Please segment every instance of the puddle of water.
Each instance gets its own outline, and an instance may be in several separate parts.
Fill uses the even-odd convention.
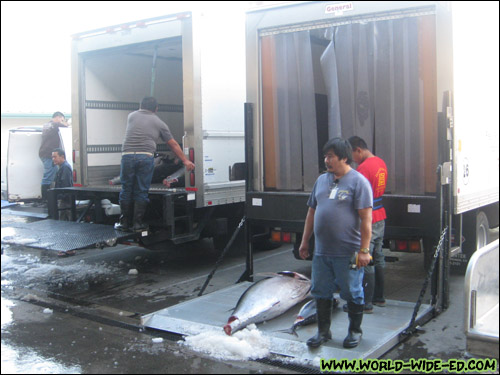
[[[58,362],[51,358],[45,358],[39,355],[35,352],[31,350],[23,348],[16,348],[1,340],[1,373],[18,374],[65,374],[79,374],[83,372],[80,366],[66,366]],[[2,332],[9,329],[9,326],[12,322],[12,312],[9,308],[16,305],[12,302],[1,297],[1,324]]]
[[[68,367],[57,362],[53,359],[49,359],[41,357],[31,350],[16,348],[6,344],[2,340],[1,347],[1,373],[18,374],[82,374],[82,369],[78,366],[74,366]]]

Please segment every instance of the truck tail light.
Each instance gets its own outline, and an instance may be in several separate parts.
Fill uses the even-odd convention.
[[[408,242],[403,240],[396,240],[396,250],[399,251],[407,251],[408,249]]]
[[[190,174],[190,184],[191,186],[195,186],[195,175],[194,171],[191,171]]]
[[[281,242],[281,232],[276,231],[272,231],[271,234],[271,240],[275,242]]]
[[[77,174],[76,170],[73,170],[73,182],[76,183],[77,179]]]
[[[420,253],[421,251],[421,244],[419,240],[411,240],[413,241],[409,241],[409,251],[413,253]]]
[[[74,165],[76,162],[76,152],[74,149],[72,152],[72,159]]]
[[[189,160],[194,163],[195,161],[195,155],[194,148],[189,148]]]
[[[390,240],[389,243],[389,247],[391,251],[397,252],[401,252],[420,253],[422,249],[421,240],[417,239],[418,240]]]
[[[288,232],[284,232],[277,230],[272,230],[271,233],[271,241],[276,242],[287,243],[291,243],[295,241],[295,233]]]

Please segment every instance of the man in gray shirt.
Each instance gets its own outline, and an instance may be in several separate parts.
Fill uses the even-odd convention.
[[[125,139],[122,146],[122,153],[120,179],[122,184],[119,200],[122,215],[119,223],[115,224],[115,228],[126,231],[131,229],[136,232],[140,232],[149,229],[143,220],[149,201],[148,193],[150,186],[154,168],[154,154],[156,150],[156,140],[161,138],[181,160],[188,171],[194,170],[195,166],[184,154],[177,141],[173,138],[169,128],[156,114],[158,107],[156,99],[152,97],[145,97],[141,103],[140,109],[129,114],[127,124]]]
[[[352,348],[358,345],[362,335],[361,326],[364,304],[362,283],[363,277],[363,267],[369,264],[370,260],[369,248],[371,233],[372,212],[373,200],[371,186],[365,177],[350,167],[352,160],[352,150],[348,141],[340,138],[333,138],[326,143],[323,149],[327,171],[317,179],[308,202],[309,207],[305,222],[302,240],[299,250],[302,259],[309,257],[309,242],[314,230],[315,240],[315,247],[312,266],[312,288],[311,292],[317,303],[318,333],[307,341],[308,346],[317,347],[331,338],[330,328],[332,299],[337,285],[340,289],[340,297],[348,302],[349,330],[343,344],[344,348]],[[357,257],[357,261],[351,262]],[[350,263],[354,263],[352,268]]]

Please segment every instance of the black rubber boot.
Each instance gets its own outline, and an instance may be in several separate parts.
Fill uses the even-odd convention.
[[[148,204],[148,202],[144,201],[136,201],[134,205],[134,212],[133,219],[134,223],[133,226],[133,230],[134,232],[138,232],[147,231],[149,228],[147,224],[143,222],[143,220]]]
[[[348,313],[349,323],[348,334],[344,340],[343,345],[344,348],[353,348],[359,345],[362,335],[361,324],[362,322],[364,305],[358,305],[349,300],[348,305]]]
[[[47,203],[48,197],[48,190],[49,190],[51,185],[47,185],[43,184],[41,186],[41,199],[43,203]]]
[[[332,311],[336,309],[339,305],[339,300],[335,298],[333,298],[332,307]]]
[[[375,266],[375,285],[373,299],[374,304],[376,304],[380,306],[385,306],[384,287],[384,268],[381,266]]]
[[[307,341],[307,345],[314,348],[318,347],[324,343],[332,338],[330,330],[331,321],[332,305],[332,301],[328,299],[316,299],[317,310],[318,330],[317,334],[313,337],[312,337]]]
[[[134,207],[133,202],[125,201],[120,202],[121,215],[118,223],[115,223],[115,229],[127,232],[129,232],[132,230],[133,216],[133,209]]]

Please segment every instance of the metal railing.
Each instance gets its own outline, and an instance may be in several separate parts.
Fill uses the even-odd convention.
[[[499,240],[497,240],[476,251],[471,258],[468,265],[465,280],[464,290],[465,306],[464,323],[467,342],[467,351],[473,354],[498,358],[499,350]]]

